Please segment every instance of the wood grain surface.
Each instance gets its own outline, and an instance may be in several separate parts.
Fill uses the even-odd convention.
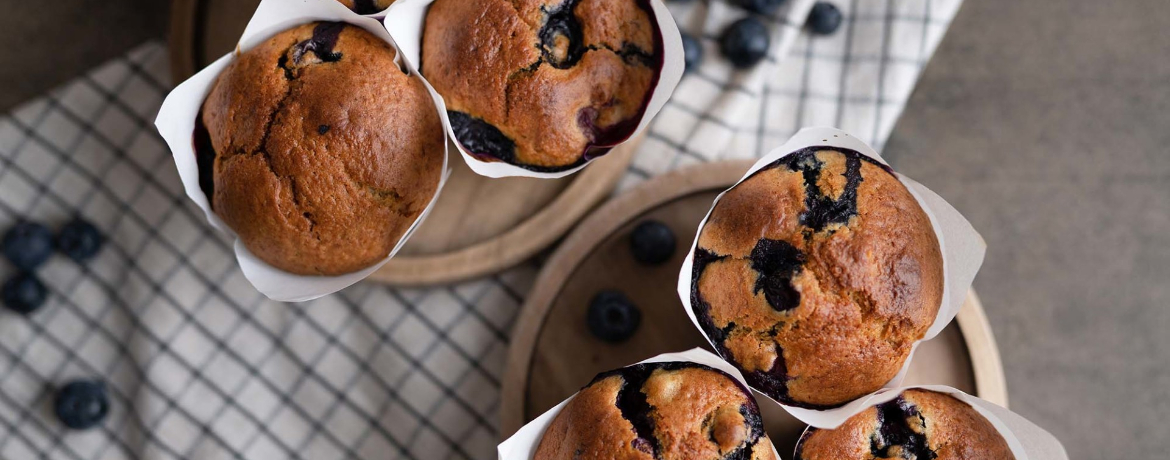
[[[501,407],[502,437],[506,437],[527,422],[574,393],[597,373],[630,364],[663,353],[708,346],[683,310],[675,288],[679,268],[701,221],[717,194],[737,181],[751,164],[748,160],[692,166],[651,180],[605,204],[581,223],[566,239],[545,266],[520,313],[512,338],[508,366],[504,375]],[[946,384],[1006,406],[1006,390],[998,352],[978,299],[971,292],[957,320],[938,337],[919,346],[907,379],[908,384]],[[594,294],[603,289],[616,289],[625,293],[641,309],[643,316],[641,328],[629,341],[615,345],[602,342],[591,335],[584,322],[587,305]],[[679,243],[670,262],[654,267],[639,265],[630,254],[628,238],[633,227],[647,219],[659,220],[674,230]],[[781,454],[788,456],[804,426],[773,404],[760,400],[766,426]]]

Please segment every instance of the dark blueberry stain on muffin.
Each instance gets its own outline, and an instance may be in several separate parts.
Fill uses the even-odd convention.
[[[794,246],[786,241],[766,239],[760,239],[750,255],[753,270],[760,273],[753,290],[758,295],[762,290],[768,303],[778,311],[786,311],[796,308],[800,302],[800,293],[792,286],[792,279],[801,272],[805,261],[804,254]]]
[[[641,389],[643,385],[655,368],[645,364],[622,369],[621,374],[624,380],[623,386],[619,392],[616,404],[623,417],[632,424],[637,435],[634,447],[650,454],[657,458],[661,447],[660,443],[654,433],[654,421],[650,415],[654,408],[647,402],[647,396]]]
[[[701,364],[689,362],[664,362],[639,364],[599,374],[591,381],[590,385],[615,375],[620,376],[623,382],[615,403],[624,418],[632,424],[637,436],[631,443],[633,448],[651,455],[656,459],[661,458],[662,443],[655,434],[654,407],[648,403],[647,395],[641,390],[655,370],[674,371],[689,368],[696,368],[714,372],[723,372]],[[743,386],[737,381],[729,377],[745,396],[745,403],[738,408],[749,431],[747,439],[739,446],[724,456],[721,460],[750,460],[752,451],[766,435],[758,407],[749,389]]]
[[[322,62],[338,62],[343,54],[333,51],[342,30],[347,26],[343,22],[322,22],[315,26],[312,37],[296,44],[293,49],[293,59],[295,63],[299,64],[307,53],[314,53]]]
[[[317,131],[319,135],[323,135],[327,133],[328,133],[331,128],[330,125],[325,124],[321,124],[320,126],[319,124]]]
[[[810,427],[804,431],[798,440],[794,454],[794,460],[804,460],[803,452],[805,443],[811,436],[815,432],[819,430],[814,427]]]
[[[586,50],[584,43],[583,33],[579,22],[573,12],[580,0],[569,0],[553,10],[542,10],[546,14],[544,24],[538,33],[544,62],[558,69],[567,69],[573,67],[581,58]]]
[[[831,224],[846,224],[857,212],[857,191],[863,179],[860,170],[862,161],[866,161],[879,167],[893,175],[889,167],[853,150],[828,147],[809,147],[779,160],[790,170],[802,173],[806,192],[805,202],[806,210],[800,215],[800,223],[815,232],[820,232]],[[836,151],[846,157],[846,170],[843,175],[846,179],[845,188],[837,199],[826,196],[820,189],[818,183],[824,164],[816,157],[816,153],[823,150]]]
[[[776,344],[776,355],[771,368],[766,371],[745,371],[724,343],[736,327],[733,321],[723,328],[717,327],[710,312],[711,306],[702,296],[698,289],[700,277],[709,264],[726,258],[704,248],[697,246],[693,260],[691,287],[691,307],[701,328],[713,343],[716,350],[722,357],[741,370],[744,377],[752,387],[761,390],[775,398],[787,398],[787,370],[781,347]],[[796,406],[805,407],[796,402]]]
[[[214,164],[216,156],[216,152],[213,147],[209,132],[203,120],[202,111],[196,119],[193,135],[193,145],[195,153],[198,176],[198,183],[200,188],[207,198],[209,207],[213,206],[214,198]]]
[[[515,153],[515,143],[494,126],[479,118],[473,117],[465,113],[456,111],[447,111],[450,123],[456,137],[462,146],[474,156],[481,157],[489,157],[512,163]]]
[[[354,0],[353,2],[354,6],[353,11],[359,14],[364,15],[378,13],[380,10],[375,3],[375,0]]]
[[[879,429],[871,439],[870,451],[877,458],[891,458],[891,455],[897,455],[901,458],[911,458],[919,460],[929,460],[937,458],[937,454],[929,447],[924,431],[925,427],[925,421],[914,406],[901,396],[877,406]],[[911,426],[912,423],[919,425],[918,430]],[[895,446],[901,450],[891,452]]]
[[[831,224],[844,224],[857,213],[857,191],[862,179],[860,172],[860,159],[853,157],[847,157],[845,174],[846,184],[838,199],[834,199],[825,195],[817,184],[824,165],[813,153],[800,155],[790,161],[788,167],[803,174],[806,194],[805,201],[806,211],[800,215],[800,223],[818,233]]]

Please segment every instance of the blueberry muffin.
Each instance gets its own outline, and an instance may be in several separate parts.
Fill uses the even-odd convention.
[[[815,146],[781,158],[728,191],[714,208],[698,238],[692,274],[691,306],[701,326],[723,357],[742,371],[751,386],[786,404],[810,408],[835,407],[880,388],[898,373],[916,341],[929,329],[940,307],[943,285],[943,264],[939,244],[928,217],[905,186],[884,166],[855,151]]]
[[[662,68],[662,38],[648,0],[435,0],[426,17],[422,49],[422,73],[445,99],[454,134],[464,149],[483,161],[501,161],[536,171],[550,172],[570,169],[600,155],[632,135],[645,110]]]
[[[435,195],[440,179],[446,141],[439,113],[421,78],[404,73],[395,62],[396,52],[390,45],[361,28],[341,23],[312,23],[286,30],[237,57],[219,76],[202,107],[195,134],[200,183],[214,210],[255,256],[280,270],[303,275],[337,275],[363,269],[385,258]]]
[[[776,460],[771,443],[764,432],[758,408],[749,390],[723,372],[700,364],[687,362],[669,362],[636,365],[600,374],[574,397],[553,420],[537,447],[533,460],[587,459],[733,460]]]
[[[990,422],[969,405],[949,395],[932,391],[912,389],[906,391],[898,398],[859,413],[834,430],[810,429],[802,436],[796,451],[796,460],[875,460],[882,459],[933,460],[1014,460],[1014,456],[1005,440]]]
[[[344,5],[355,12],[364,15],[379,13],[389,7],[395,0],[338,0]]]

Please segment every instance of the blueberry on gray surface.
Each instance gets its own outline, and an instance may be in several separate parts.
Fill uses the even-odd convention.
[[[44,303],[47,297],[46,287],[32,273],[22,272],[14,275],[5,282],[0,293],[4,306],[10,310],[18,313],[27,315],[39,309]]]
[[[587,312],[587,324],[592,334],[605,342],[617,343],[627,340],[636,332],[641,320],[641,312],[622,292],[608,290],[599,292],[591,301]]]
[[[787,0],[736,0],[735,3],[747,10],[760,14],[771,15],[778,11],[780,7],[784,5]]]
[[[816,3],[810,11],[807,23],[810,30],[817,34],[826,35],[834,33],[840,26],[843,21],[843,15],[836,5],[829,2],[820,1]]]
[[[104,241],[104,237],[96,227],[88,221],[78,218],[66,224],[60,231],[57,237],[57,248],[65,255],[78,262],[84,262],[94,257],[100,250]]]
[[[19,269],[27,271],[32,271],[49,259],[53,252],[53,239],[52,232],[44,226],[34,222],[26,221],[20,221],[7,230],[4,235],[1,243],[4,255],[9,260]]]
[[[685,70],[687,72],[695,71],[701,63],[704,51],[701,42],[695,37],[689,34],[683,33],[681,35],[684,52]]]
[[[666,225],[659,221],[649,220],[641,223],[634,228],[630,237],[630,245],[632,254],[638,262],[648,265],[658,265],[670,260],[676,249],[676,238],[672,230]]]
[[[736,21],[725,29],[720,39],[720,47],[723,54],[735,66],[742,69],[752,67],[766,57],[770,44],[769,30],[759,19],[748,17]]]
[[[55,401],[54,409],[59,420],[68,428],[82,430],[94,427],[102,421],[108,414],[110,405],[105,384],[101,381],[91,380],[76,380],[67,384],[58,391]]]

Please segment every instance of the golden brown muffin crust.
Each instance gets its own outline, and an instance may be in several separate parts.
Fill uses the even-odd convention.
[[[658,56],[661,51],[659,32],[644,0],[436,0],[427,13],[422,48],[422,72],[445,99],[456,135],[465,148],[485,161],[503,161],[536,170],[563,170],[579,165],[595,146],[611,145],[627,137],[642,114],[661,66]]]
[[[445,139],[440,117],[421,79],[404,74],[394,61],[396,53],[388,44],[363,29],[339,23],[315,23],[298,26],[281,33],[239,56],[223,71],[204,103],[201,115],[214,155],[214,186],[209,190],[213,209],[257,257],[279,269],[304,275],[336,275],[363,269],[385,258],[435,194],[441,174]]]
[[[693,363],[657,363],[637,365],[602,374],[575,396],[554,419],[538,445],[534,458],[538,460],[579,459],[712,460],[730,458],[750,458],[760,460],[775,460],[770,442],[764,433],[758,410],[750,394],[729,376],[719,371]]]
[[[1006,441],[990,422],[969,405],[949,395],[925,390],[911,389],[894,400],[871,408],[856,415],[834,430],[810,429],[802,438],[797,448],[797,460],[875,460],[879,459],[954,460],[1011,460],[1015,458]]]
[[[751,385],[782,402],[809,407],[836,406],[880,388],[900,370],[915,341],[921,338],[933,322],[941,302],[943,283],[941,249],[928,217],[902,183],[884,167],[854,152],[815,148],[793,154],[754,174],[722,197],[699,235],[693,275],[692,309],[722,354],[742,370]]]

